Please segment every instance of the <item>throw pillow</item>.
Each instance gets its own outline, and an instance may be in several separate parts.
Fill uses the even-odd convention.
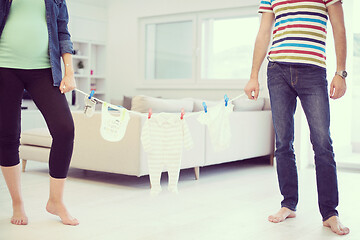
[[[147,113],[149,109],[150,108],[151,108],[153,113],[167,112],[180,113],[182,108],[184,108],[185,112],[192,112],[193,110],[194,104],[192,100],[182,99],[161,99],[148,96],[140,95],[132,98],[132,103],[131,110],[136,111],[143,113]]]
[[[196,112],[203,111],[204,109],[203,105],[201,104],[205,101],[205,102],[207,106],[208,107],[212,107],[220,103],[221,101],[222,100],[216,101],[211,101],[198,99],[193,99],[194,103],[194,107],[193,111]]]

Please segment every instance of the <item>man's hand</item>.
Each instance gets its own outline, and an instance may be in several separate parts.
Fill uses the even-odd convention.
[[[346,85],[346,81],[341,76],[337,75],[335,75],[330,85],[330,98],[335,99],[341,98],[345,93],[347,88]]]
[[[60,84],[59,90],[60,90],[62,94],[63,94],[70,91],[74,90],[76,86],[74,75],[75,74],[65,74],[65,75]]]
[[[259,93],[259,84],[258,79],[254,78],[251,78],[244,89],[245,92],[249,99],[257,100]],[[254,95],[251,93],[254,92]]]

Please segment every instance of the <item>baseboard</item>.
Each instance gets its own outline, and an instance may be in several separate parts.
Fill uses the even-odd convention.
[[[349,144],[341,144],[333,145],[335,157],[335,159],[340,159],[350,157],[352,153],[352,147],[351,143],[347,143]]]

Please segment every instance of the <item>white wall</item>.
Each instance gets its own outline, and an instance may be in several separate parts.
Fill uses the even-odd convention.
[[[111,98],[121,99],[123,95],[132,96],[142,94],[153,96],[159,96],[171,98],[194,97],[218,100],[223,98],[225,93],[232,97],[236,96],[242,93],[241,89],[233,90],[195,90],[191,89],[187,90],[179,90],[137,89],[137,82],[139,75],[139,47],[138,38],[139,34],[138,19],[144,17],[201,11],[258,5],[258,1],[250,0],[156,0],[114,0],[108,2],[109,8],[108,12],[109,16],[108,48],[110,53],[107,60],[108,64],[109,94]],[[251,65],[251,59],[249,59],[249,65]]]
[[[360,119],[360,82],[355,83],[355,81],[358,81],[360,78],[360,76],[356,76],[356,79],[353,83],[352,86],[349,87],[348,91],[352,91],[353,96],[352,111],[352,137],[353,151],[359,153],[360,153],[360,123],[359,125]],[[356,1],[354,0],[353,15],[353,20],[352,22],[355,29],[353,29],[354,33],[360,33],[360,28],[358,24],[360,21],[360,16],[358,12],[360,8],[360,1]],[[349,63],[355,68],[360,66],[356,66],[350,62]],[[359,73],[360,72],[357,68],[357,73]],[[355,74],[355,70],[354,68],[354,72]]]
[[[360,153],[360,123],[359,125],[360,119],[360,97],[359,95],[353,97],[352,112],[352,126],[351,124],[352,130],[352,142],[353,152]]]
[[[354,50],[353,45],[353,30],[355,26],[353,19],[354,0],[346,0],[343,4],[347,38],[347,64],[346,69],[350,75],[346,80],[348,89],[345,95],[340,99],[334,100],[330,99],[331,117],[331,126],[330,128],[332,136],[335,155],[337,162],[341,162],[352,152],[351,139],[352,131],[351,127],[352,119],[352,110],[353,98],[351,89],[353,85],[352,81],[354,76],[353,71],[353,54]],[[335,47],[332,35],[329,30],[328,38],[327,45],[328,82],[330,83],[336,70],[336,62]],[[330,27],[329,23],[328,30]]]
[[[79,0],[67,0],[68,9],[69,13],[69,30],[73,39],[80,40],[92,41],[101,42],[106,42],[107,38],[107,31],[108,23],[107,25],[108,17],[108,13],[106,5],[98,6],[91,4],[87,4]]]

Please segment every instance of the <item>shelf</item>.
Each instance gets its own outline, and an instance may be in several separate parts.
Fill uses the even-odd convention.
[[[106,73],[106,45],[97,43],[90,41],[85,41],[79,39],[79,41],[73,40],[74,45],[74,49],[78,51],[78,54],[73,56],[73,61],[75,72],[77,72],[74,76],[77,81],[76,83],[78,88],[79,89],[86,93],[90,93],[92,88],[96,88],[95,95],[99,97],[99,99],[106,99],[106,80],[107,82]],[[80,106],[80,107],[84,107],[84,101],[81,99],[85,98],[80,94],[76,92],[76,104]],[[83,63],[84,67],[82,72],[78,72],[78,68],[79,61]],[[90,74],[93,73],[93,75]]]
[[[99,78],[103,79],[106,77],[103,75],[90,75],[91,78]]]
[[[80,74],[76,74],[75,72],[74,77],[77,78],[88,78],[89,76],[90,75]]]

